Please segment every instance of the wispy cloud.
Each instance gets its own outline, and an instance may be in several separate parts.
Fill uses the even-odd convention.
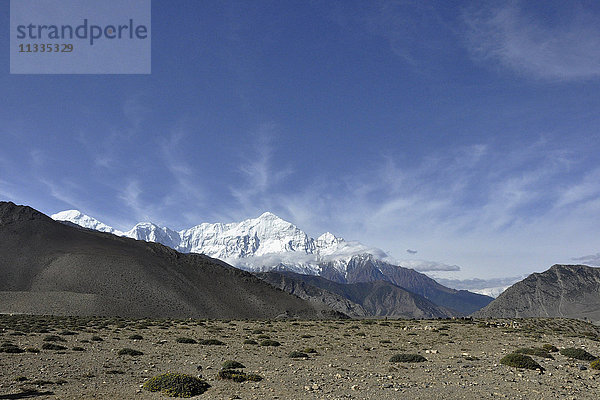
[[[338,182],[322,181],[317,177],[304,187],[295,186],[294,191],[272,190],[266,200],[256,197],[253,204],[265,207],[289,219],[311,235],[318,235],[327,229],[350,240],[357,240],[381,247],[394,258],[401,260],[407,246],[418,246],[420,256],[436,262],[421,262],[416,267],[425,270],[458,271],[457,263],[468,275],[474,275],[478,267],[483,267],[488,275],[513,273],[524,268],[542,268],[564,259],[567,249],[590,245],[581,240],[577,227],[588,233],[592,228],[589,218],[600,206],[600,199],[595,190],[594,172],[588,172],[573,150],[562,150],[551,142],[539,139],[506,149],[489,144],[462,146],[431,153],[417,163],[405,163],[401,157],[384,156],[372,164],[363,166],[362,172],[345,175]],[[570,237],[559,239],[552,232],[558,226]],[[511,260],[511,266],[503,267],[496,262],[507,257]],[[540,239],[531,243],[531,236]],[[481,260],[481,265],[474,263],[474,259]]]
[[[168,195],[164,199],[166,205],[172,205],[184,199],[192,202],[197,205],[202,203],[205,198],[204,188],[196,170],[192,167],[183,151],[182,152],[189,135],[182,122],[174,127],[172,132],[160,144],[162,161],[167,169],[170,173],[175,184]]]
[[[492,6],[482,6],[479,2],[477,8],[468,9],[464,14],[464,21],[466,25],[466,38],[469,49],[475,58],[482,61],[493,61],[518,73],[538,79],[551,80],[586,80],[600,77],[600,18],[576,3],[562,3],[565,9],[562,13],[564,24],[554,24],[543,20],[543,16],[526,12],[523,6],[527,2],[515,1],[508,1],[500,4],[494,2]]]
[[[127,182],[120,191],[117,196],[131,212],[128,214],[133,214],[136,222],[163,222],[161,221],[156,221],[156,217],[160,215],[160,206],[155,202],[148,202],[144,200],[144,192],[142,183],[135,178],[129,178]]]
[[[436,280],[446,286],[457,289],[471,290],[501,287],[506,287],[511,285],[526,278],[525,274],[520,276],[485,279],[478,279],[480,278],[462,280],[452,279],[436,278]]]
[[[229,187],[230,193],[245,212],[259,212],[260,208],[271,209],[274,205],[272,201],[275,196],[271,191],[293,172],[287,165],[275,165],[273,158],[274,145],[278,132],[278,126],[273,123],[263,123],[251,136],[252,144],[249,152],[242,155],[238,171],[241,178],[238,185]]]
[[[389,44],[390,51],[402,60],[416,72],[421,73],[439,68],[440,54],[451,52],[449,43],[455,40],[455,29],[439,14],[439,10],[431,2],[402,0],[376,0],[367,2],[342,1],[338,2],[325,2],[317,5],[327,8],[327,14],[332,21],[345,29],[355,29],[381,38]]]
[[[86,209],[89,202],[86,198],[85,194],[81,192],[81,187],[76,184],[72,181],[65,178],[57,180],[46,178],[40,176],[37,181],[45,186],[48,190],[50,196],[66,204],[71,208],[76,209]]]
[[[588,201],[600,198],[600,167],[585,174],[579,182],[576,182],[569,186],[565,187],[557,201],[556,206],[559,207],[563,207]]]
[[[439,262],[423,260],[403,260],[398,263],[402,266],[407,268],[411,268],[421,272],[444,271],[459,271],[461,270],[460,266],[456,265],[450,265]]]
[[[596,254],[589,255],[580,257],[572,258],[572,260],[582,264],[594,266],[600,266],[600,253],[596,253]]]
[[[0,179],[0,196],[3,200],[16,201],[17,197],[16,193],[14,191],[15,188],[10,183]]]

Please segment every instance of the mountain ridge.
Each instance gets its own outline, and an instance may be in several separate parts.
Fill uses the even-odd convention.
[[[487,306],[473,314],[478,317],[509,318],[540,317],[559,317],[588,319],[600,321],[600,268],[583,265],[577,265],[555,264],[547,270],[541,273],[534,273],[511,286]]]
[[[287,271],[271,271],[255,274],[260,278],[285,291],[316,302],[323,302],[334,309],[351,316],[364,316],[359,313],[365,312],[369,315],[378,317],[411,318],[443,318],[456,317],[465,315],[453,310],[439,306],[419,295],[395,285],[388,281],[376,281],[349,283],[334,282],[319,276],[302,275]],[[350,305],[342,302],[335,296],[340,296],[350,302]],[[310,290],[317,287],[320,291]]]

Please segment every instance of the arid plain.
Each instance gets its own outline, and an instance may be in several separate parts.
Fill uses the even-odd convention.
[[[600,355],[600,328],[582,321],[559,319],[489,320],[338,320],[326,321],[274,320],[258,321],[111,319],[5,315],[0,317],[0,340],[4,349],[20,350],[0,353],[0,399],[150,399],[169,398],[164,394],[150,392],[141,387],[151,377],[169,372],[200,376],[211,386],[198,399],[475,399],[591,399],[600,397],[600,371],[590,368],[590,363],[569,358],[558,352],[551,353],[552,358],[533,357],[546,371],[521,369],[500,364],[500,358],[520,348],[532,348],[550,344],[559,348],[572,347],[584,349],[594,355]],[[236,361],[246,366],[241,371],[263,377],[260,381],[237,382],[217,376],[226,360]],[[417,363],[389,362],[392,356],[400,353],[419,354],[427,360]],[[125,348],[143,353],[138,355],[121,354]],[[215,339],[223,344],[201,344],[207,339]],[[291,352],[305,353],[307,357],[291,358]],[[62,346],[59,350],[45,349],[53,345]]]

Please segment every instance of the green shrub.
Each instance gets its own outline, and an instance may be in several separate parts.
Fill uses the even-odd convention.
[[[205,392],[211,386],[206,382],[198,378],[188,375],[176,373],[167,373],[151,378],[143,384],[143,389],[153,392],[160,392],[163,394],[173,397],[181,397],[185,398],[199,395]]]
[[[222,365],[222,369],[226,370],[227,369],[242,369],[246,367],[241,363],[237,361],[231,360],[226,360]]]
[[[270,339],[270,336],[265,334],[261,334],[256,337],[259,339]]]
[[[128,348],[124,348],[120,350],[119,349],[118,354],[119,356],[124,355],[134,356],[138,356],[143,355],[143,352],[134,349]]]
[[[554,357],[547,352],[544,348],[520,348],[516,350],[515,349],[515,353],[530,355],[546,358],[550,359],[554,359]]]
[[[22,349],[15,345],[11,343],[3,343],[0,347],[0,353],[9,353],[16,354],[25,352],[26,351]]]
[[[233,380],[234,382],[255,381],[260,381],[263,379],[262,376],[255,374],[247,374],[243,372],[235,370],[229,369],[226,369],[219,371],[218,376],[221,379]]]
[[[293,358],[308,358],[308,354],[307,354],[303,352],[297,351],[293,351],[288,354],[288,357]]]
[[[74,351],[78,351],[82,352],[86,350],[84,348],[79,346],[76,346],[71,349]]]
[[[124,374],[124,371],[120,370],[110,370],[106,371],[106,374],[113,375],[120,374]]]
[[[30,384],[40,386],[50,385],[55,383],[54,381],[43,379],[38,379],[29,382]]]
[[[593,355],[582,349],[574,348],[566,348],[560,350],[560,354],[564,355],[570,358],[576,359],[584,361],[591,361],[597,359],[595,358],[598,358]]]
[[[176,340],[177,343],[194,344],[198,343],[197,342],[197,341],[191,338],[185,337],[178,337]]]
[[[59,336],[55,335],[48,335],[43,338],[43,341],[52,342],[64,342],[67,341],[63,338]]]
[[[538,370],[543,371],[544,369],[535,361],[529,356],[517,353],[512,353],[507,355],[500,360],[500,363],[509,366],[517,368],[522,368],[534,370]]]
[[[220,371],[219,370],[218,376],[220,379],[224,379],[231,380],[235,382],[243,382],[247,380],[246,378],[246,374],[243,372],[230,369],[225,369]]]
[[[551,344],[544,344],[541,348],[550,353],[553,352],[558,352],[559,350],[557,347]]]
[[[225,345],[225,343],[217,339],[204,339],[199,341],[199,343],[202,345]]]
[[[142,336],[138,334],[136,334],[129,336],[128,339],[133,340],[142,340],[143,338]]]
[[[261,329],[254,329],[253,331],[252,329],[252,334],[261,334],[265,332]]]
[[[590,367],[591,369],[600,370],[600,359],[596,359],[590,363]]]
[[[317,350],[313,348],[304,348],[302,351],[302,352],[310,354],[317,354]]]
[[[428,360],[424,357],[420,355],[416,354],[408,354],[400,353],[402,354],[397,354],[391,357],[389,361],[394,363],[399,362],[410,362],[408,363],[424,362]]]
[[[260,342],[260,346],[275,346],[273,347],[280,346],[281,344],[281,343],[277,341],[269,339],[268,339]]]
[[[92,341],[103,341],[103,339],[99,336],[93,336],[89,339]]]
[[[14,381],[19,382],[27,381],[28,379],[27,377],[23,376],[18,376],[14,378]]]
[[[247,339],[242,343],[247,344],[256,345],[259,343],[254,340],[250,339]]]
[[[258,382],[263,380],[263,377],[257,374],[246,374],[246,379],[247,381],[251,381]]]
[[[31,353],[39,353],[40,351],[39,349],[31,347],[27,348],[24,350]]]
[[[45,350],[66,350],[68,349],[64,346],[51,343],[45,343],[42,345],[42,349]]]

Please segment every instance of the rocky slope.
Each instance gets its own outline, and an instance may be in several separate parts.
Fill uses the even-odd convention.
[[[456,310],[465,314],[469,314],[489,304],[493,298],[463,290],[457,290],[445,287],[426,275],[414,270],[394,265],[378,259],[370,254],[352,256],[348,261],[345,273],[341,273],[335,262],[320,263],[322,269],[320,276],[339,283],[349,283],[387,281],[418,295],[440,306]]]
[[[289,272],[272,272],[256,274],[262,279],[283,290],[318,303],[324,303],[338,311],[354,316],[364,316],[359,313],[367,313],[364,315],[406,318],[446,318],[462,315],[458,312],[439,306],[420,296],[386,281],[374,281],[351,283],[345,284],[331,281],[318,276],[302,275]],[[340,298],[347,302],[342,302]]]
[[[510,287],[486,307],[476,312],[473,316],[482,317],[511,317],[562,317],[587,319],[600,322],[600,269],[582,265],[555,265],[543,273],[535,273]]]
[[[69,315],[113,315],[135,317],[263,318],[275,318],[279,316],[295,316],[307,318],[330,317],[337,315],[324,307],[320,308],[272,287],[251,274],[206,256],[195,254],[183,254],[162,245],[129,239],[86,229],[76,228],[59,223],[31,208],[0,201],[0,312]]]
[[[309,277],[333,283],[322,278],[315,276],[302,275],[289,272],[279,272],[272,271],[254,274],[260,278],[273,286],[284,291],[316,304],[324,304],[332,309],[354,318],[359,318],[373,315],[359,304],[347,298],[344,294],[336,293],[311,283],[304,281],[301,277]]]

